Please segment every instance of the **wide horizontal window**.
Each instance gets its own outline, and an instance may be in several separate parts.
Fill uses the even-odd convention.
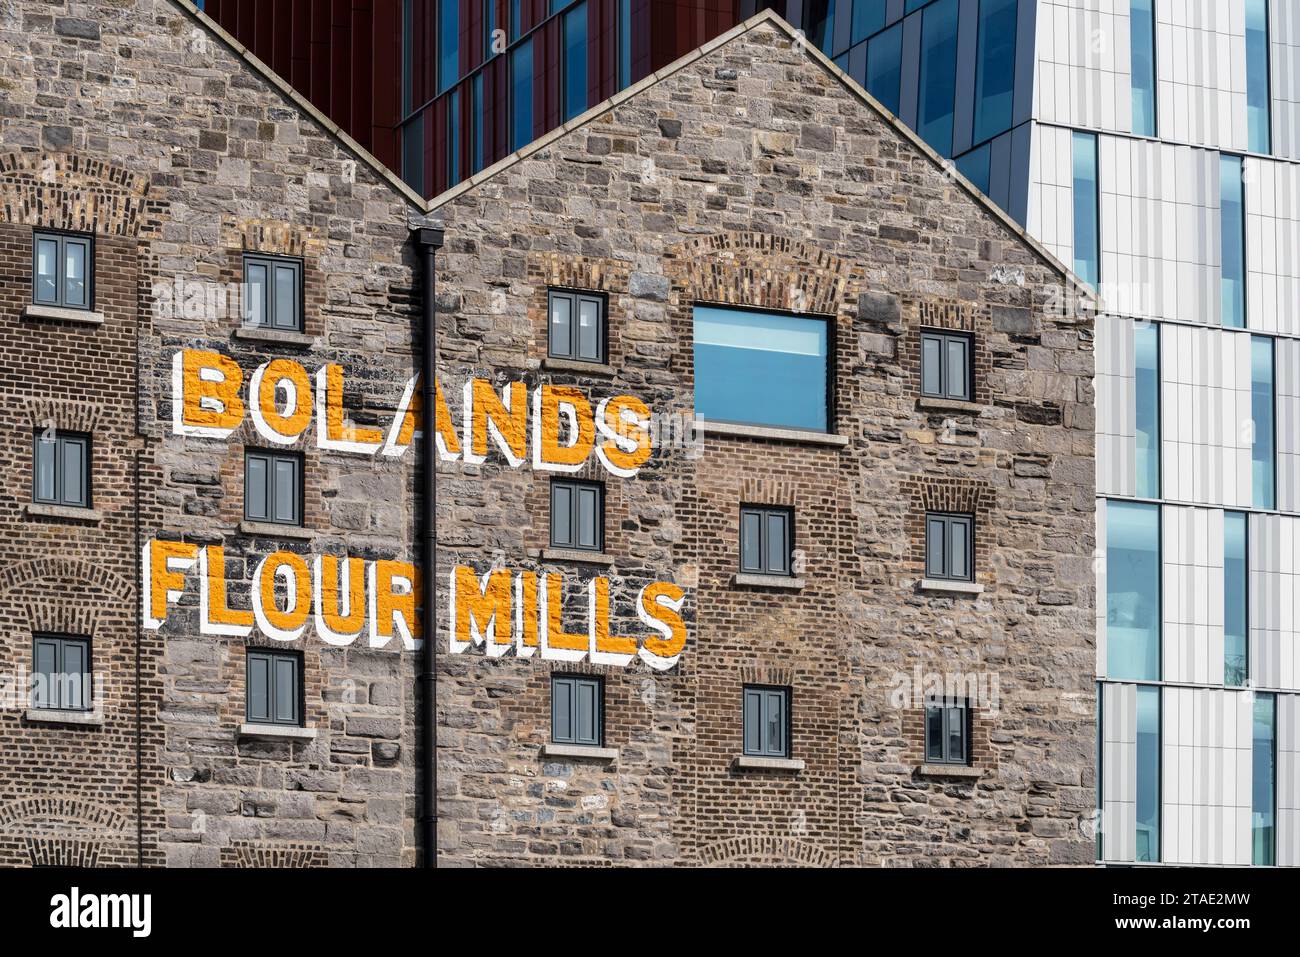
[[[828,322],[823,319],[698,305],[694,311],[695,412],[706,420],[825,431],[829,430]]]

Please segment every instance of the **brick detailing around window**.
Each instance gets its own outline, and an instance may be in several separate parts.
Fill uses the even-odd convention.
[[[970,711],[969,766],[988,772],[996,771],[1000,757],[991,742],[997,721],[978,707]],[[925,763],[925,708],[905,709],[902,713],[902,730],[904,741],[902,759],[912,769]],[[1003,737],[1007,737],[1004,730]]]
[[[321,845],[303,843],[275,844],[243,840],[235,840],[220,849],[220,865],[224,868],[316,868],[328,866],[328,856]]]
[[[900,348],[900,358],[908,396],[921,396],[921,337],[924,330],[939,330],[970,333],[972,338],[973,398],[977,404],[988,404],[992,399],[989,377],[993,370],[993,356],[990,343],[994,330],[989,307],[973,303],[928,299],[904,302],[902,310],[905,328]]]
[[[996,507],[996,497],[992,487],[982,481],[932,476],[905,479],[901,484],[903,493],[911,503],[906,522],[909,557],[907,573],[918,578],[925,576],[926,534],[925,518],[927,512],[942,512],[973,515],[975,519],[974,540],[974,580],[989,586],[990,512]]]
[[[745,837],[726,840],[701,848],[699,853],[701,865],[707,867],[769,867],[773,866],[821,868],[836,867],[840,862],[815,844],[793,838],[764,835]]]
[[[529,325],[533,335],[531,352],[539,361],[549,354],[549,314],[548,291],[552,288],[604,293],[607,297],[606,316],[607,351],[605,363],[618,369],[635,353],[625,343],[625,335],[634,316],[631,268],[629,263],[617,259],[550,253],[535,253],[528,256],[526,274],[528,285],[525,298]],[[582,382],[582,377],[574,373],[548,373],[547,380],[561,383]]]
[[[139,237],[157,233],[164,215],[165,204],[149,195],[149,179],[96,158],[77,153],[16,152],[0,155],[0,210],[4,210],[3,222],[93,233],[104,236]]]
[[[222,224],[221,235],[226,254],[216,281],[243,290],[245,253],[290,257],[302,260],[302,334],[312,337],[322,336],[327,328],[324,317],[328,304],[326,290],[326,276],[320,265],[321,258],[328,253],[328,244],[317,228],[300,226],[271,220],[228,217]],[[242,315],[227,316],[227,323],[232,330],[244,325]],[[235,351],[252,353],[256,350],[236,346]],[[318,366],[308,363],[309,372],[313,373]],[[249,375],[256,365],[248,365]]]
[[[128,817],[111,808],[82,798],[44,796],[21,799],[0,806],[0,859],[10,863],[20,861],[36,866],[124,866],[132,864],[135,858],[134,830]]]

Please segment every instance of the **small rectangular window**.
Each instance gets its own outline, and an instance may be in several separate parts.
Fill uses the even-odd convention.
[[[785,508],[741,507],[741,572],[762,574],[787,575],[791,573],[792,532],[792,510]]]
[[[91,503],[90,482],[90,437],[82,434],[42,431],[35,434],[33,501],[37,503],[84,508],[89,508]]]
[[[966,702],[946,702],[926,705],[925,713],[925,762],[932,764],[945,764],[966,765],[970,763],[969,744],[969,708]]]
[[[972,581],[974,577],[974,544],[973,540],[974,516],[937,513],[926,513],[926,577],[932,579],[963,581]]]
[[[553,743],[600,747],[603,741],[603,683],[599,677],[571,676],[554,675],[552,679],[552,724],[551,739]]]
[[[1072,134],[1072,176],[1074,244],[1074,270],[1081,280],[1095,288],[1099,281],[1099,197],[1097,167],[1098,144],[1096,134],[1076,132]]]
[[[743,688],[743,751],[745,755],[786,758],[790,757],[790,689],[748,685]]]
[[[89,638],[49,635],[36,635],[33,645],[33,682],[32,708],[56,710],[90,710],[91,666]]]
[[[90,309],[92,300],[93,246],[91,236],[38,232],[34,234],[33,257],[33,303],[76,309]]]
[[[302,497],[302,456],[297,453],[248,450],[246,454],[245,485],[245,519],[252,521],[301,526],[303,522]]]
[[[969,335],[943,332],[923,332],[922,337],[922,395],[970,402],[973,396],[972,379],[972,340]]]
[[[551,483],[550,543],[554,547],[586,550],[598,552],[604,550],[603,531],[604,489],[600,483],[557,479]]]
[[[605,361],[606,299],[600,294],[550,290],[548,297],[549,329],[548,354],[552,357],[599,363]]]
[[[286,331],[302,332],[303,327],[302,304],[302,261],[285,258],[249,255],[244,257],[244,303],[245,323],[250,326]]]
[[[247,650],[246,659],[246,719],[248,723],[294,726],[302,726],[303,704],[302,658],[299,652],[260,648]]]

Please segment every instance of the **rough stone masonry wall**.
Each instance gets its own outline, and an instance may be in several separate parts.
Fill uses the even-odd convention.
[[[445,864],[507,863],[1065,864],[1091,861],[1093,694],[1091,685],[1093,508],[1092,353],[1089,320],[1050,313],[1063,277],[774,26],[763,24],[440,206],[448,239],[439,261],[440,377],[456,418],[460,382],[470,376],[579,385],[591,395],[637,394],[659,413],[692,408],[691,304],[700,300],[819,313],[834,321],[835,428],[846,448],[710,434],[700,458],[662,450],[632,481],[603,476],[616,507],[608,548],[616,592],[657,577],[686,585],[689,644],[674,670],[578,668],[604,674],[608,745],[621,749],[615,764],[540,756],[549,734],[548,673],[572,669],[540,660],[443,654],[440,679],[440,853]],[[547,476],[489,459],[484,465],[444,464],[440,476],[440,581],[455,563],[559,571],[571,584],[607,570],[540,560],[547,527]],[[921,710],[889,695],[911,671],[997,675],[1001,707],[978,709],[971,734],[977,779],[923,776]],[[581,375],[544,366],[546,285],[592,287],[608,294],[611,370]],[[805,585],[797,592],[735,585],[740,504],[792,505]],[[977,515],[977,596],[922,593],[921,518],[927,508],[961,508]],[[804,771],[739,771],[742,684],[754,682],[793,687],[793,755],[806,761]],[[934,411],[920,401],[915,366],[921,325],[975,332],[978,404]],[[615,626],[636,633],[626,604],[615,609]]]
[[[311,372],[328,360],[346,369],[346,413],[357,425],[386,424],[414,364],[412,287],[417,265],[407,245],[409,206],[399,195],[170,0],[25,0],[0,7],[0,253],[5,421],[11,426],[2,450],[9,503],[0,508],[1,669],[30,658],[31,629],[95,631],[95,667],[108,675],[105,727],[30,727],[10,711],[0,715],[0,864],[34,860],[23,843],[32,833],[84,834],[102,862],[134,862],[134,624],[139,611],[129,476],[133,449],[142,450],[142,536],[225,543],[231,603],[248,608],[248,579],[259,558],[274,550],[414,560],[413,453],[395,461],[316,451],[305,439],[307,539],[241,535],[244,428],[227,440],[183,439],[171,434],[171,355],[182,347],[214,349],[236,358],[247,376],[266,358],[294,357]],[[237,736],[243,718],[244,640],[198,634],[196,576],[191,574],[181,606],[143,645],[146,864],[414,864],[413,658],[396,649],[328,648],[309,631],[293,645],[304,652],[312,742],[264,742]],[[244,250],[292,254],[304,259],[307,337],[297,343],[236,338],[236,314],[156,320],[150,293],[155,282],[240,283]],[[31,225],[96,231],[96,273],[107,319],[101,328],[31,323],[17,318],[29,287]],[[94,431],[97,525],[27,520],[21,505],[30,498],[30,425],[47,408]]]

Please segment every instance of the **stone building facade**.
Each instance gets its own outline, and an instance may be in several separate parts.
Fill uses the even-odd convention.
[[[438,680],[439,862],[446,864],[1079,864],[1092,860],[1094,543],[1091,319],[1052,311],[1071,277],[774,17],[759,17],[451,192],[425,205],[184,0],[23,0],[0,13],[0,227],[7,504],[0,504],[0,672],[30,670],[38,635],[87,639],[95,682],[88,714],[8,705],[0,713],[0,864],[75,862],[188,866],[416,865],[417,832],[418,438],[411,435],[422,301],[412,225],[445,226],[437,272],[438,372]],[[825,318],[831,333],[831,428],[821,435],[690,423],[694,402],[693,307],[703,302]],[[936,770],[924,761],[923,676],[958,673],[995,681],[997,692],[973,711],[968,766]],[[41,230],[93,239],[92,309],[32,308],[33,243]],[[548,291],[591,291],[605,303],[608,339],[604,362],[582,365],[548,357]],[[34,503],[35,444],[48,429],[91,437],[90,501],[77,506]],[[249,329],[238,306],[252,256],[298,264],[303,325],[296,331]],[[737,575],[740,508],[783,507],[792,512],[795,573],[780,583]],[[604,484],[604,550],[576,555],[551,546],[551,479],[556,475]],[[973,515],[975,580],[960,592],[923,589],[926,511]],[[971,402],[938,404],[919,396],[920,330],[969,333],[976,384]],[[551,747],[553,675],[594,675],[604,686],[600,753]],[[278,730],[249,720],[250,651],[291,651],[300,657],[301,715]],[[300,524],[249,519],[247,451],[298,455]],[[744,687],[788,688],[791,716],[785,762],[740,762]],[[611,434],[602,404],[654,413],[648,458]],[[557,409],[586,406],[597,421],[570,459]]]

